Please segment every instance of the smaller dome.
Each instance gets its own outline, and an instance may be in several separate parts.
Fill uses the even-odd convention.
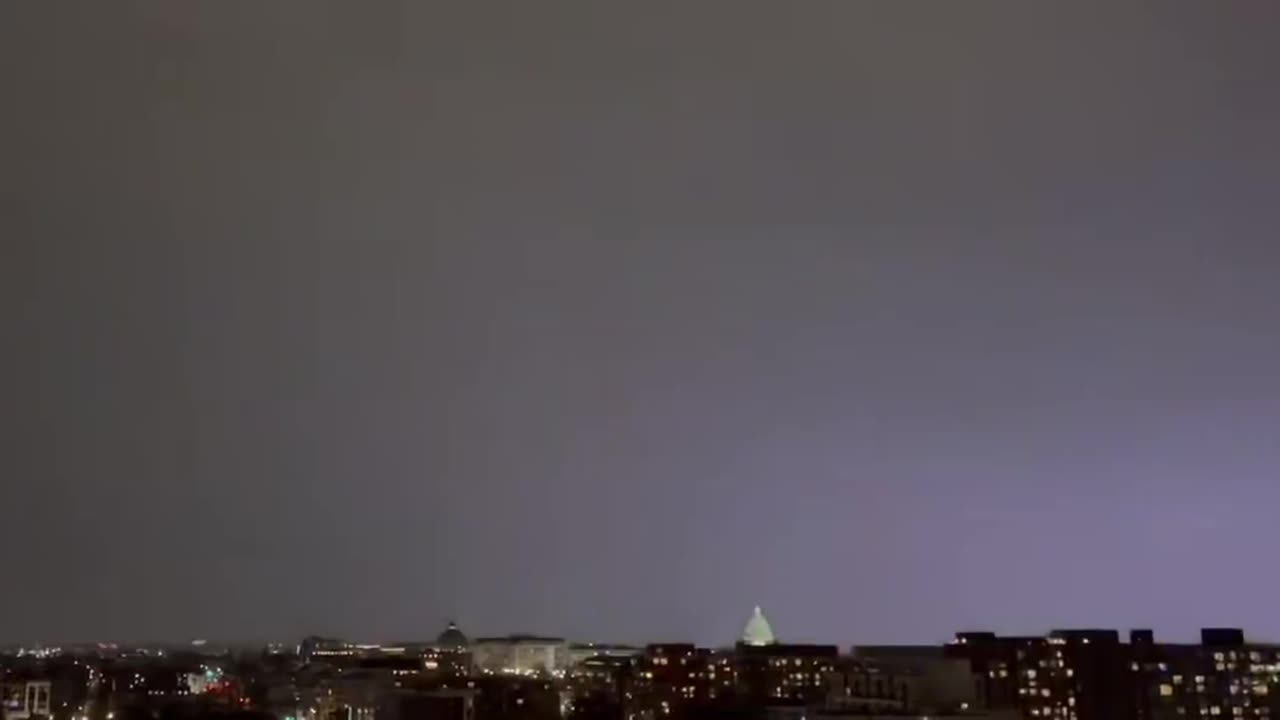
[[[440,649],[465,649],[469,644],[469,640],[454,622],[450,622],[445,630],[438,636],[436,644]]]
[[[744,645],[753,646],[764,646],[776,644],[776,640],[770,625],[759,606],[756,606],[742,633],[741,641]]]

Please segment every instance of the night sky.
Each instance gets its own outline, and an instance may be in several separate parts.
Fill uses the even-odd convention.
[[[164,2],[2,3],[0,7],[0,448],[4,640],[290,639],[312,632],[388,641],[432,637],[452,618],[473,635],[525,631],[605,641],[731,641],[758,602],[783,640],[938,643],[960,628],[1032,633],[1065,626],[1152,627],[1165,639],[1188,639],[1201,624],[1244,625],[1255,639],[1280,639],[1275,551],[1280,490],[1280,113],[1277,3],[891,2]]]

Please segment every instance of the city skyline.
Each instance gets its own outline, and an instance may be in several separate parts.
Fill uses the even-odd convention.
[[[686,643],[710,649],[729,649],[738,644],[754,645],[827,643],[838,647],[909,646],[949,644],[965,634],[988,633],[1007,638],[1029,638],[1046,637],[1058,632],[1113,631],[1123,635],[1138,632],[1152,633],[1155,642],[1173,645],[1199,643],[1205,632],[1223,628],[1239,629],[1248,644],[1280,646],[1280,640],[1256,635],[1247,628],[1225,623],[1205,625],[1186,635],[1170,635],[1150,626],[1134,627],[1111,627],[1098,624],[1075,626],[1055,626],[1022,632],[1010,632],[994,626],[957,628],[945,637],[923,642],[898,640],[887,643],[845,638],[775,636],[770,619],[765,621],[766,632],[762,637],[755,614],[764,611],[758,606],[739,627],[737,634],[705,642],[687,637],[652,636],[635,639],[624,639],[613,637],[578,637],[536,628],[509,629],[473,628],[455,620],[441,621],[414,634],[390,637],[376,637],[360,634],[348,635],[315,631],[294,637],[282,636],[263,638],[209,638],[195,635],[173,638],[152,638],[147,640],[111,638],[47,639],[17,643],[0,637],[0,648],[23,648],[30,649],[104,646],[121,648],[162,648],[166,649],[239,648],[243,649],[270,646],[290,647],[311,639],[350,643],[354,646],[367,647],[430,643],[430,638],[442,632],[461,631],[475,640],[500,640],[522,638],[551,640],[587,646],[643,648],[649,644]],[[754,633],[765,640],[747,640]]]
[[[166,649],[105,646],[0,652],[0,707],[6,720],[345,720],[694,720],[706,718],[860,720],[954,718],[958,720],[1178,720],[1219,716],[1267,720],[1280,708],[1280,646],[1250,642],[1239,627],[1202,628],[1195,644],[1162,643],[1151,630],[1064,629],[1037,636],[1004,636],[989,632],[959,632],[944,645],[859,645],[845,649],[833,644],[788,642],[776,637],[761,608],[754,608],[732,646],[711,648],[676,642],[628,646],[570,643],[561,638],[526,635],[472,638],[451,621],[431,640],[389,646],[310,636],[293,645],[230,649],[201,642]]]

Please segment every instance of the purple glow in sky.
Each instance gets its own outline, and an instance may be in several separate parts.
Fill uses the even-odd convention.
[[[1256,639],[1280,639],[1271,564],[1280,461],[1280,156],[1275,3],[1163,2],[1153,6],[1065,3],[646,3],[629,7],[558,3],[86,3],[74,12],[40,2],[0,6],[0,143],[0,281],[4,335],[1,558],[9,586],[0,639],[262,639],[316,633],[387,639],[432,637],[452,618],[471,634],[527,631],[598,640],[731,642],[758,603],[783,641],[934,642],[973,627],[1028,634],[1068,626],[1154,627],[1161,638],[1189,639],[1200,625],[1244,625]]]

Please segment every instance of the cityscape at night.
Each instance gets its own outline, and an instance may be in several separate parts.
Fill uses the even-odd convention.
[[[1198,644],[1161,643],[1151,630],[1062,629],[1035,636],[1007,636],[968,630],[939,645],[852,645],[793,643],[777,635],[760,607],[750,613],[740,636],[713,648],[675,641],[633,646],[524,634],[472,638],[451,622],[434,639],[391,643],[366,643],[313,636],[296,643],[250,647],[218,647],[201,640],[175,645],[140,647],[98,643],[77,646],[12,648],[3,656],[5,720],[141,720],[175,718],[237,718],[271,720],[499,720],[647,720],[711,718],[817,719],[1095,720],[1129,718],[1148,720],[1267,720],[1280,714],[1280,644],[1250,643],[1239,628],[1205,628]]]
[[[1280,490],[1280,0],[0,0],[0,720],[1280,720],[1280,573],[1271,572]]]

